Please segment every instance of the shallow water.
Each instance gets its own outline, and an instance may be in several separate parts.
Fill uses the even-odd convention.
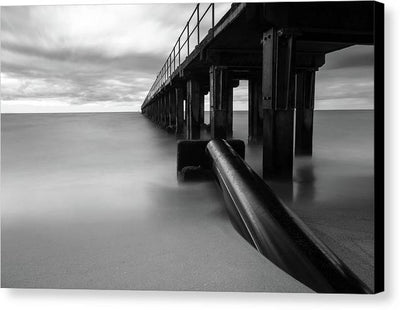
[[[313,157],[296,157],[294,161],[294,177],[293,182],[279,183],[266,180],[280,197],[314,232],[325,243],[364,281],[372,288],[374,287],[374,151],[374,111],[315,111],[314,122]],[[262,145],[246,145],[247,155],[246,160],[258,174],[262,176]],[[247,112],[236,112],[234,120],[234,136],[246,141],[247,131]]]
[[[271,263],[241,238],[233,228],[225,211],[222,196],[213,182],[179,184],[176,178],[176,138],[161,130],[138,113],[95,113],[91,114],[56,114],[2,115],[2,286],[6,287],[185,290],[305,292],[309,290]]]
[[[85,114],[56,114],[2,115],[2,286],[9,287],[98,288],[107,289],[211,290],[232,291],[306,291],[305,287],[278,269],[246,243],[232,227],[227,216],[221,194],[213,182],[178,184],[176,177],[176,138],[161,130],[138,113],[89,113]],[[283,200],[369,286],[373,288],[373,205],[373,111],[315,111],[314,152],[312,157],[295,158],[293,183],[268,182]],[[247,112],[234,112],[234,136],[247,141]],[[256,172],[261,173],[261,145],[246,145],[246,159]]]

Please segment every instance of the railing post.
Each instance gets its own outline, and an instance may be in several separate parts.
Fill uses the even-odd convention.
[[[187,24],[187,56],[189,56],[190,52],[189,42],[190,38],[189,25],[189,21]]]
[[[201,4],[197,4],[196,8],[197,10],[197,44],[201,43],[200,42],[200,27],[199,22],[200,24],[199,18],[200,20],[199,15],[199,5]]]
[[[179,36],[178,41],[178,53],[179,67],[181,64],[181,59],[180,55],[181,49],[181,36]]]
[[[176,53],[175,49],[176,47],[176,43],[173,50],[174,54],[174,72],[176,69]]]
[[[214,30],[215,17],[214,6],[216,5],[212,4],[211,3],[212,7],[212,29]],[[213,32],[214,34],[214,31]]]
[[[208,13],[211,8],[211,15],[212,23],[210,31],[214,34],[215,18],[215,4],[213,3],[209,4],[201,17],[200,14],[200,3],[198,3],[195,8],[186,24],[178,38],[178,40],[175,44],[169,55],[158,74],[155,81],[151,87],[149,92],[144,102],[146,103],[155,98],[160,90],[167,82],[175,70],[179,68],[186,57],[181,58],[181,51],[184,47],[185,41],[187,44],[187,56],[191,55],[190,54],[190,39],[191,35],[197,30],[197,45],[200,44],[200,24],[203,19]],[[190,31],[190,22],[196,13],[197,22],[195,26],[198,29],[193,29],[192,34]],[[186,39],[182,45],[181,39],[185,38],[184,37],[185,29],[186,27]],[[177,60],[176,59],[178,56],[178,65],[176,64]],[[178,46],[178,51],[175,50]],[[155,107],[153,110],[156,111]]]

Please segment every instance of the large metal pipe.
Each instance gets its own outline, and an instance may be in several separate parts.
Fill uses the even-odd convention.
[[[207,145],[207,150],[212,162],[212,168],[218,180],[228,204],[228,210],[235,223],[235,225],[246,239],[260,252],[279,267],[298,280],[317,292],[334,293],[373,293],[336,255],[314,235],[304,223],[289,209],[280,200],[266,183],[256,174],[225,140],[211,140]]]

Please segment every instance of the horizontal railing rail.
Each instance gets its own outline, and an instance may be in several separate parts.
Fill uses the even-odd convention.
[[[145,99],[144,103],[146,104],[169,80],[173,74],[185,60],[201,41],[201,24],[205,17],[211,15],[210,27],[207,32],[210,30],[214,29],[215,23],[215,10],[214,3],[208,4],[202,14],[200,11],[200,3],[198,3],[189,18],[185,26],[181,32],[177,40],[158,74]],[[195,45],[191,45],[191,41],[190,41],[194,34],[196,35]],[[191,22],[195,22],[194,26],[190,28]]]

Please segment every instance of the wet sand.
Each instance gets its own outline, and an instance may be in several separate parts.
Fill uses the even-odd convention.
[[[179,184],[176,179],[176,138],[162,131],[138,113],[99,113],[95,114],[60,114],[2,115],[2,228],[2,286],[28,288],[77,288],[110,289],[243,291],[290,292],[310,292],[308,288],[289,276],[267,260],[241,238],[233,228],[226,213],[222,196],[213,182]]]

